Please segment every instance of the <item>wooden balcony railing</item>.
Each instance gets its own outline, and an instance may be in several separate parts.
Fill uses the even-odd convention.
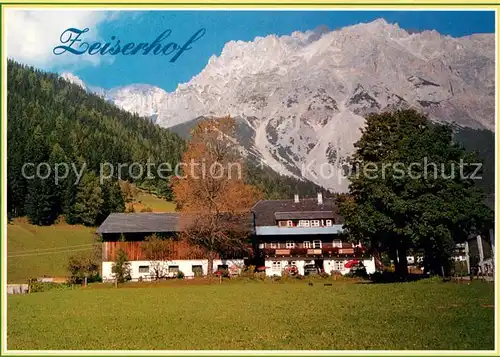
[[[280,249],[284,249],[305,248],[312,249],[314,245],[311,240],[308,245],[304,245],[304,243],[300,242],[296,242],[294,248],[289,247],[286,242],[266,242],[262,244],[265,244],[264,248]],[[344,242],[340,243],[326,242],[322,242],[321,248],[317,249],[330,248],[340,248],[345,249],[354,248],[355,246],[351,243]]]
[[[286,249],[265,248],[260,250],[263,255],[268,257],[273,256],[363,256],[367,255],[366,249],[358,247],[351,248],[327,247],[323,246],[322,248],[292,248]]]

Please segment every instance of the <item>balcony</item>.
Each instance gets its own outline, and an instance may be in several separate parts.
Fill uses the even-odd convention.
[[[346,248],[334,247],[330,243],[328,247],[324,243],[322,248],[265,248],[261,249],[262,254],[267,257],[285,257],[289,256],[291,257],[295,256],[314,257],[331,257],[354,256],[359,257],[368,255],[364,248],[357,247],[353,248],[353,247]]]

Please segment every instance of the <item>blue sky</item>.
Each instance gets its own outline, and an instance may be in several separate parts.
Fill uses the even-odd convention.
[[[311,30],[323,24],[333,29],[362,22],[369,22],[378,18],[383,18],[392,23],[397,23],[404,29],[433,30],[456,37],[476,33],[494,33],[495,29],[494,12],[474,11],[394,11],[287,11],[168,11],[128,12],[108,13],[106,17],[96,17],[91,14],[87,16],[80,15],[75,27],[84,25],[90,28],[90,33],[98,34],[97,40],[101,42],[110,41],[111,36],[115,36],[123,42],[151,42],[161,33],[170,28],[172,32],[166,43],[172,41],[182,44],[198,30],[202,28],[206,29],[205,35],[193,45],[192,49],[182,54],[175,63],[169,62],[170,57],[148,55],[114,56],[112,61],[69,63],[58,56],[53,56],[37,66],[54,71],[71,71],[88,84],[105,88],[109,88],[136,83],[144,83],[158,86],[168,91],[173,91],[179,83],[187,82],[204,68],[211,55],[219,55],[225,43],[231,40],[252,40],[257,36],[265,36],[271,34],[283,35],[298,31]],[[21,29],[26,27],[28,19],[24,17]],[[65,16],[66,23],[71,24],[71,15]],[[39,22],[36,26],[43,27],[43,23]]]

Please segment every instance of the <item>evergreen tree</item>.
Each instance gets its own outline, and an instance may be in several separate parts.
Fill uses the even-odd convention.
[[[127,281],[131,280],[131,266],[126,253],[120,248],[117,253],[116,260],[112,267],[112,272],[117,280],[118,283],[123,283]]]
[[[101,187],[102,187],[102,198],[103,202],[100,208],[99,214],[97,218],[97,224],[99,224],[106,219],[109,214],[115,212],[124,212],[125,208],[125,203],[120,186],[117,181],[111,180],[106,180]]]
[[[80,183],[78,184],[75,198],[75,202],[70,211],[68,218],[68,222],[75,224],[82,224],[90,226],[96,225],[103,202],[104,202],[103,197],[102,190],[99,184],[99,180],[94,173],[90,172],[83,175]]]

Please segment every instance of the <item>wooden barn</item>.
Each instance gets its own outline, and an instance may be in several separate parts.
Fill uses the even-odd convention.
[[[132,280],[149,280],[155,277],[159,268],[164,269],[167,277],[174,277],[181,271],[187,278],[207,274],[208,268],[208,260],[204,251],[198,247],[190,245],[180,237],[181,213],[151,213],[116,213],[110,214],[97,230],[103,241],[102,246],[102,275],[104,280],[113,280],[112,269],[118,250],[121,249],[126,253],[131,265]],[[167,239],[171,253],[169,261],[152,261],[147,259],[144,249],[145,239],[154,234]],[[244,266],[244,257],[222,259],[220,256],[215,258],[212,270],[225,269],[232,271],[238,271]]]

